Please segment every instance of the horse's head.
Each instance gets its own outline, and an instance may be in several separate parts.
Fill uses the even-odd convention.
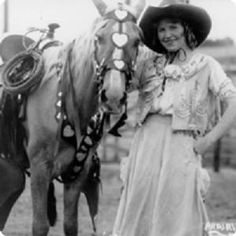
[[[138,48],[142,35],[140,28],[137,26],[136,21],[139,17],[145,5],[145,0],[137,0],[135,6],[129,6],[120,2],[115,6],[108,6],[101,0],[93,0],[93,1],[103,18],[100,26],[96,32],[94,42],[95,50],[94,54],[96,63],[97,74],[100,90],[100,100],[107,112],[114,113],[120,113],[123,104],[125,104],[127,95],[127,90],[131,84],[132,76],[138,52]]]

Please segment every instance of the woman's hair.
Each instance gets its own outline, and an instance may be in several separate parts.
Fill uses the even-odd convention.
[[[184,29],[184,33],[186,41],[186,43],[190,49],[193,49],[191,50],[195,49],[198,44],[197,40],[192,30],[187,23],[183,22],[180,23],[183,25]]]

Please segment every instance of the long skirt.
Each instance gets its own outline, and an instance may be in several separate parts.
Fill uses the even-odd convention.
[[[138,129],[135,135],[131,148],[128,160],[124,186],[113,230],[113,236],[204,236],[204,226],[208,219],[206,209],[204,203],[204,195],[209,184],[209,177],[206,171],[201,167],[201,157],[193,152],[193,146],[194,138],[187,132],[173,132],[171,125],[171,116],[162,116],[157,114],[153,114],[148,117],[143,126]]]

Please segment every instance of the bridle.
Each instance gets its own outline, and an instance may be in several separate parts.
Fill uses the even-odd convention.
[[[78,123],[76,118],[74,122],[69,122],[64,100],[65,96],[60,89],[66,87],[61,85],[58,89],[58,93],[57,110],[56,116],[57,120],[60,124],[58,129],[60,137],[65,141],[76,147],[75,157],[74,158],[68,173],[63,176],[62,181],[65,182],[74,180],[80,173],[83,169],[85,163],[89,155],[89,151],[97,145],[98,145],[106,128],[106,123],[108,123],[110,118],[110,114],[106,113],[102,108],[92,117],[89,123],[85,134],[83,134],[82,139],[78,139],[77,130],[73,123]],[[94,58],[96,69],[96,74],[95,78],[98,86],[101,89],[104,82],[104,77],[107,71],[114,70],[124,74],[126,79],[126,84],[125,97],[127,96],[127,91],[132,83],[132,79],[136,62],[135,60],[131,61],[131,62],[123,60],[123,58],[116,57],[111,59],[107,58],[103,58],[100,63],[97,58],[97,41],[95,38],[94,43],[95,47],[94,54]],[[125,22],[136,22],[136,18],[126,10],[124,10],[122,4],[119,9],[109,12],[103,17],[106,19],[112,19],[116,21],[118,25],[118,32],[114,32],[111,37],[114,44],[114,50],[124,50],[124,46],[128,43],[129,39],[128,35],[123,32],[123,26]],[[68,50],[66,58],[66,64],[63,70],[59,67],[60,77],[61,79],[64,73],[68,76],[68,80],[59,80],[62,84],[68,82],[71,87],[73,83],[70,68],[70,60],[71,52],[74,42],[73,42]],[[123,126],[127,117],[127,99],[125,98],[125,110],[121,115],[115,125],[107,132],[117,136],[121,136],[118,131],[119,128]],[[72,101],[74,104],[74,93],[72,88]],[[54,152],[57,153],[59,146],[59,142]],[[72,133],[65,133],[69,130],[72,130]],[[99,161],[99,159],[95,157],[95,161]],[[123,40],[119,40],[122,36]]]
[[[136,62],[135,60],[130,61],[126,61],[122,58],[116,57],[118,58],[107,59],[109,58],[104,58],[99,62],[97,54],[98,48],[97,42],[97,38],[95,38],[94,43],[95,50],[94,51],[94,57],[96,69],[96,81],[98,84],[99,91],[100,90],[102,86],[104,81],[104,77],[107,72],[111,70],[116,70],[120,72],[121,73],[125,74],[126,82],[126,91],[130,88],[134,71],[134,69]],[[111,37],[112,37],[112,41],[114,45],[114,50],[119,50],[123,51],[125,46],[128,43],[129,39],[129,35],[123,32],[123,27],[124,23],[129,22],[131,22],[136,23],[136,19],[131,13],[124,9],[122,4],[120,4],[118,9],[112,11],[108,13],[104,16],[104,19],[112,19],[116,21],[118,25],[118,31],[113,33]],[[138,53],[138,48],[137,50],[137,55]]]

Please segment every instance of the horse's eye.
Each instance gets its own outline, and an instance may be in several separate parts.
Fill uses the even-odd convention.
[[[100,35],[96,35],[96,38],[95,39],[98,44],[103,44],[104,42],[104,37],[103,37]]]

